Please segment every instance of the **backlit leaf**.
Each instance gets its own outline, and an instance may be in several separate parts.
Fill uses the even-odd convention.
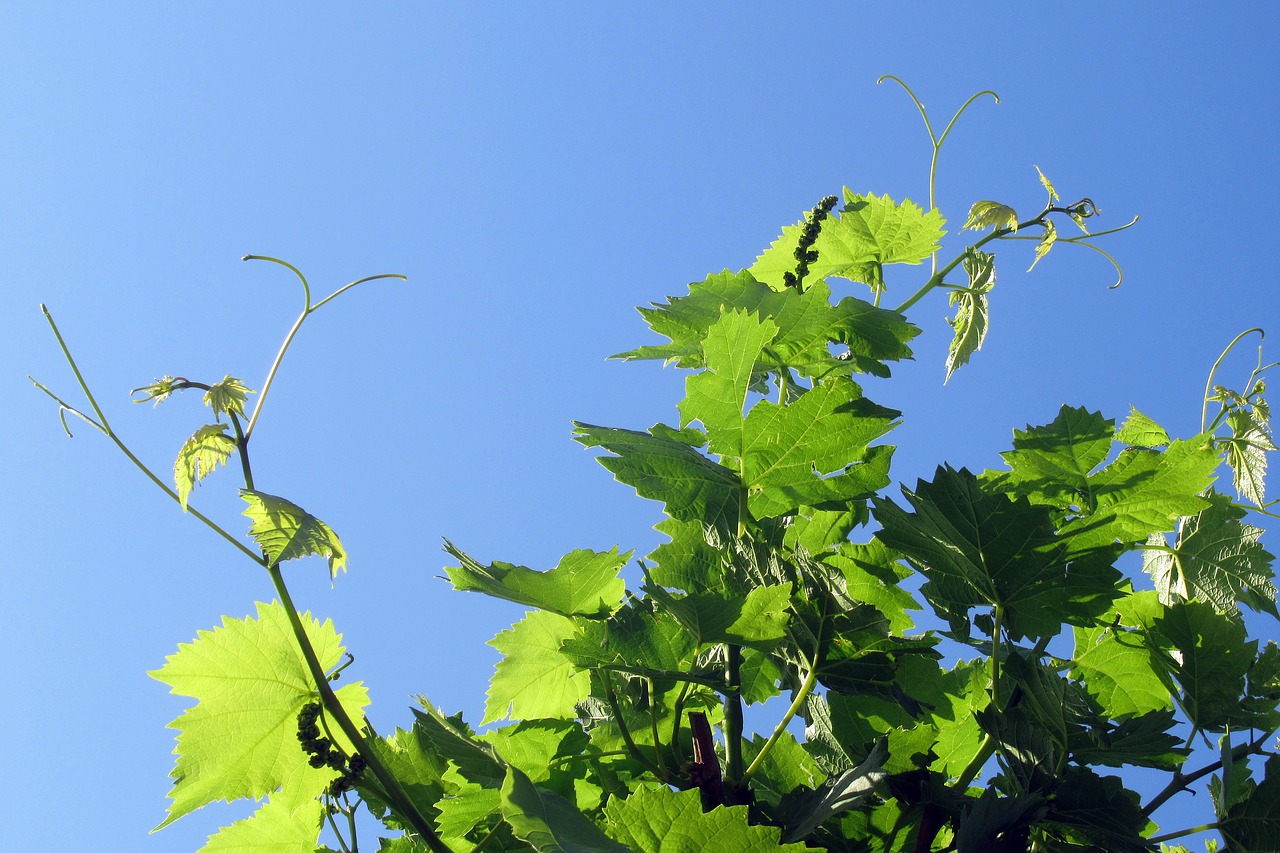
[[[280,787],[302,799],[318,796],[334,777],[332,769],[313,770],[298,741],[298,712],[314,699],[312,677],[294,637],[284,608],[277,603],[257,605],[257,618],[235,619],[224,617],[222,625],[211,631],[200,630],[194,643],[180,645],[161,668],[148,674],[169,686],[174,694],[196,698],[198,702],[170,725],[179,731],[169,813],[161,827],[217,799],[262,798]],[[301,620],[322,667],[328,670],[339,664],[345,651],[330,621],[321,624],[304,613]],[[336,692],[348,714],[359,721],[369,700],[362,683],[343,684]],[[329,727],[343,749],[351,750],[335,726]]]
[[[312,853],[316,850],[325,810],[323,803],[313,797],[300,799],[281,792],[274,794],[248,819],[240,820],[222,828],[211,837],[198,853]]]
[[[967,220],[961,230],[1009,229],[1015,233],[1018,225],[1018,219],[1015,209],[994,201],[983,200],[974,203],[971,207]]]
[[[528,843],[539,853],[629,853],[628,849],[609,838],[574,806],[553,792],[535,786],[523,772],[511,765],[501,791],[501,805],[503,816],[515,836]]]
[[[457,590],[476,591],[531,607],[554,612],[566,616],[581,615],[600,619],[619,608],[626,586],[618,573],[630,558],[630,552],[620,554],[616,548],[606,552],[576,550],[565,556],[556,567],[544,572],[504,562],[482,565],[446,540],[445,551],[462,563],[461,567],[445,567],[449,578]]]
[[[1173,660],[1172,674],[1181,688],[1183,707],[1194,726],[1210,731],[1222,731],[1238,713],[1241,695],[1245,693],[1246,674],[1257,655],[1257,641],[1247,641],[1243,622],[1233,619],[1224,619],[1207,603],[1188,601],[1166,608],[1165,613],[1154,621],[1153,628],[1178,654]]]
[[[188,498],[195,484],[212,472],[220,465],[224,465],[236,448],[236,441],[225,434],[228,424],[214,424],[201,427],[185,442],[177,457],[174,468],[175,487],[183,510],[187,509]]]
[[[802,843],[782,844],[778,827],[752,826],[748,821],[748,810],[746,806],[718,807],[704,814],[698,790],[675,792],[664,789],[645,787],[635,791],[627,798],[613,798],[605,808],[608,833],[635,853],[702,853],[713,850],[719,853],[804,853],[809,849]]]
[[[327,557],[331,578],[336,577],[338,570],[345,570],[346,553],[336,535],[327,525],[298,506],[282,498],[257,491],[242,489],[240,495],[249,505],[242,513],[252,521],[250,534],[273,565],[278,563],[311,555]]]
[[[1157,448],[1169,444],[1170,438],[1165,430],[1148,417],[1131,406],[1130,415],[1116,433],[1116,440],[1133,447],[1150,448]]]
[[[574,624],[571,619],[545,611],[533,611],[511,628],[500,633],[489,644],[505,656],[498,663],[487,694],[483,724],[509,718],[517,720],[572,715],[576,703],[590,694],[590,674],[577,669],[560,651],[560,645],[574,635]]]
[[[211,386],[204,396],[204,401],[215,413],[216,418],[222,414],[234,414],[238,416],[245,416],[244,407],[249,393],[256,393],[248,388],[238,379],[228,375],[223,380]]]
[[[957,306],[955,317],[948,320],[954,331],[954,336],[948,352],[945,382],[961,366],[967,363],[972,354],[980,349],[988,329],[989,317],[989,293],[995,285],[994,255],[978,251],[969,251],[962,262],[969,279],[969,286],[950,290],[950,304]]]
[[[1057,237],[1056,225],[1050,220],[1046,220],[1043,225],[1043,233],[1035,248],[1035,255],[1032,263],[1027,272],[1029,272],[1034,269],[1035,265],[1048,254],[1055,244]]]

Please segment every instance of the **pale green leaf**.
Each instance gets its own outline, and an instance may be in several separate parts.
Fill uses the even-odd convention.
[[[236,440],[224,434],[228,427],[225,423],[201,426],[185,443],[176,458],[174,469],[175,486],[182,508],[186,512],[189,496],[195,484],[212,472],[220,465],[224,465],[236,448]]]
[[[1236,492],[1244,499],[1260,506],[1265,502],[1265,481],[1267,470],[1267,453],[1277,449],[1267,423],[1254,412],[1236,408],[1227,413],[1227,423],[1232,432],[1231,438],[1221,440],[1226,446],[1226,460],[1232,471]]]
[[[463,839],[474,827],[487,825],[494,814],[500,816],[501,804],[501,791],[497,788],[484,788],[477,785],[468,785],[453,796],[441,800],[437,805],[439,814],[436,820],[437,828],[445,842],[457,841],[456,849],[469,849],[474,846],[474,842],[468,843]]]
[[[535,786],[523,772],[513,766],[508,768],[508,774],[501,791],[501,804],[503,816],[515,836],[528,843],[539,853],[629,853],[628,849],[610,838],[570,803],[554,793]]]
[[[1035,255],[1032,263],[1027,272],[1032,271],[1039,261],[1045,257],[1053,247],[1056,242],[1057,236],[1057,230],[1052,220],[1046,220],[1043,224],[1043,233],[1035,248]]]
[[[630,558],[631,552],[619,553],[616,547],[607,552],[576,550],[563,557],[555,568],[542,572],[504,562],[496,562],[487,566],[481,564],[445,540],[445,551],[461,563],[461,567],[445,567],[449,578],[457,590],[476,591],[528,606],[569,616],[580,615],[602,619],[621,606],[626,585],[618,573]]]
[[[249,393],[256,393],[245,386],[240,380],[227,375],[223,380],[211,386],[204,396],[204,403],[212,408],[216,418],[222,414],[233,414],[237,416],[245,416],[244,407]]]
[[[483,724],[509,718],[514,719],[571,716],[576,704],[590,694],[590,674],[579,670],[560,650],[561,644],[575,635],[575,627],[571,619],[546,611],[534,611],[509,629],[498,634],[489,644],[505,656],[497,664],[487,695]]]
[[[336,577],[338,570],[345,570],[346,554],[338,538],[329,526],[300,507],[282,498],[257,491],[243,489],[240,496],[249,504],[243,514],[252,521],[250,533],[272,565],[310,555],[327,557],[331,578]]]
[[[198,853],[314,853],[324,818],[324,804],[312,796],[301,800],[281,792],[274,795],[249,818],[224,827],[210,837]]]
[[[1018,219],[1016,212],[1013,208],[994,201],[982,200],[976,202],[972,205],[967,219],[961,230],[1008,229],[1013,232],[1017,231]]]
[[[171,687],[171,692],[199,700],[170,725],[179,731],[169,813],[161,827],[217,799],[261,798],[281,787],[299,797],[317,797],[335,776],[332,770],[311,768],[297,738],[299,710],[313,700],[315,688],[283,607],[275,603],[257,605],[258,618],[234,619],[224,616],[222,625],[211,631],[199,631],[195,642],[181,645],[160,669],[148,674]],[[304,613],[301,620],[321,666],[327,670],[337,665],[345,652],[331,622],[321,624]],[[347,683],[336,691],[341,702],[353,719],[360,719],[369,699],[362,683]],[[334,725],[330,729],[339,739],[339,747],[349,752],[350,748]]]
[[[612,799],[605,809],[608,833],[635,853],[769,853],[806,853],[807,847],[802,843],[781,844],[779,828],[751,825],[748,821],[748,810],[746,806],[722,807],[703,813],[699,792],[695,790],[680,792],[647,787],[637,790],[628,797]]]
[[[1234,506],[1226,496],[1211,491],[1208,496],[1211,505],[1197,515],[1184,518],[1176,547],[1169,548],[1162,534],[1153,534],[1150,549],[1144,552],[1143,569],[1151,576],[1164,604],[1195,598],[1211,603],[1220,612],[1239,614],[1239,602],[1257,610],[1277,615],[1275,600],[1277,592],[1271,566],[1274,558],[1259,542],[1263,530],[1243,522],[1244,511]]]
[[[1170,438],[1166,431],[1151,419],[1131,406],[1130,415],[1116,433],[1116,439],[1121,442],[1132,447],[1149,448],[1157,448],[1169,444]]]
[[[950,304],[957,306],[955,317],[947,319],[955,332],[948,351],[945,382],[961,366],[968,362],[973,353],[981,348],[987,332],[989,321],[989,293],[995,285],[994,255],[972,249],[964,256],[963,267],[969,278],[969,286],[950,290]]]
[[[1040,169],[1037,164],[1035,167],[1041,183],[1048,193],[1049,204],[1056,203],[1059,199],[1059,195],[1053,185]]]

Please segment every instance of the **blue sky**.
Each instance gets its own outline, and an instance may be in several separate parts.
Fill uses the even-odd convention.
[[[914,105],[879,75],[893,73],[910,82],[940,127],[972,92],[995,89],[962,118],[941,155],[937,203],[955,231],[972,201],[990,197],[1029,210],[1042,201],[1035,163],[1068,199],[1091,196],[1105,212],[1098,227],[1142,221],[1105,244],[1126,270],[1122,288],[1101,256],[1062,246],[1028,276],[1029,245],[1007,247],[985,348],[943,388],[946,301],[937,295],[915,307],[917,358],[867,394],[905,412],[894,476],[909,483],[943,461],[976,469],[997,465],[1015,427],[1050,421],[1063,402],[1122,418],[1133,404],[1182,437],[1197,432],[1206,369],[1239,330],[1280,320],[1275,264],[1280,11],[1268,3],[1173,7],[1147,2],[1048,10],[1035,4],[612,4],[6,4],[0,11],[0,373],[9,413],[0,464],[4,480],[6,701],[0,705],[15,805],[0,830],[3,849],[190,850],[245,807],[210,807],[151,837],[163,814],[173,732],[163,728],[185,705],[144,674],[195,633],[272,596],[267,578],[148,484],[101,436],[82,424],[69,441],[28,373],[72,400],[77,388],[37,308],[47,302],[118,432],[159,472],[203,418],[195,395],[156,408],[128,405],[128,390],[166,373],[214,381],[231,372],[256,389],[302,301],[295,280],[279,266],[238,260],[251,252],[296,263],[320,293],[370,273],[401,272],[411,281],[366,284],[310,318],[289,355],[254,438],[258,488],[291,498],[334,525],[352,557],[333,590],[321,563],[288,570],[299,605],[336,621],[373,693],[372,719],[384,731],[406,722],[412,693],[478,718],[494,653],[483,643],[519,616],[518,608],[451,591],[440,579],[442,535],[479,557],[547,568],[572,548],[652,549],[660,510],[617,483],[569,438],[569,420],[639,428],[674,417],[683,379],[672,370],[604,358],[651,340],[634,310],[723,268],[745,268],[787,223],[840,186],[926,201],[930,147]],[[230,475],[206,481],[192,501],[234,531],[246,527]],[[1223,379],[1242,382],[1254,358],[1251,347],[1228,362]],[[904,299],[921,281],[910,268],[887,283]]]

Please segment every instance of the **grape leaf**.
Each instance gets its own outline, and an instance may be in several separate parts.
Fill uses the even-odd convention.
[[[725,314],[709,329],[703,343],[705,370],[689,377],[686,382],[686,397],[679,405],[682,428],[697,419],[705,427],[710,450],[722,456],[737,458],[743,456],[743,419],[754,367],[764,347],[776,335],[777,327],[771,322],[740,311],[733,311]]]
[[[331,579],[340,569],[345,571],[346,553],[336,535],[326,524],[294,504],[282,498],[257,491],[242,489],[240,495],[249,505],[242,513],[252,521],[250,533],[272,565],[310,555],[327,556]]]
[[[1137,794],[1125,788],[1121,779],[1114,776],[1100,777],[1086,767],[1067,766],[1044,821],[1068,830],[1072,836],[1090,840],[1099,849],[1115,853],[1148,853],[1150,846],[1143,837],[1149,821],[1142,812]]]
[[[769,649],[786,635],[792,586],[787,584],[779,586],[765,585],[753,586],[744,597],[723,595],[710,592],[675,596],[659,587],[645,587],[646,593],[655,597],[666,611],[671,613],[700,644],[730,643]]]
[[[158,829],[216,799],[261,798],[281,787],[303,799],[318,796],[333,778],[333,770],[310,768],[307,755],[298,744],[298,712],[314,698],[312,678],[294,637],[284,608],[277,603],[257,604],[257,618],[235,619],[224,617],[220,628],[199,631],[195,642],[181,645],[162,667],[148,674],[169,686],[174,694],[197,698],[197,702],[169,726],[179,731],[169,814]],[[344,650],[331,622],[319,623],[304,613],[301,620],[322,668],[329,669],[340,663]],[[360,719],[369,697],[361,683],[349,683],[335,691],[344,707],[354,719]],[[335,727],[330,727],[341,748],[349,752],[350,746]]]
[[[778,327],[770,346],[770,358],[756,362],[754,382],[761,382],[765,374],[787,368],[809,377],[829,374],[834,369],[854,370],[887,377],[890,372],[885,362],[909,358],[912,352],[905,344],[920,331],[900,314],[849,296],[831,306],[829,287],[818,279],[802,292],[789,288],[777,292],[745,271],[735,274],[724,271],[689,286],[689,296],[668,298],[668,302],[639,310],[654,331],[672,340],[668,344],[638,348],[612,357],[626,359],[663,359],[693,370],[704,366],[702,342],[708,331],[726,313],[741,311],[768,319]],[[848,350],[842,355],[831,354],[830,343],[843,344]]]
[[[1116,433],[1116,439],[1132,447],[1151,448],[1157,448],[1169,444],[1170,440],[1168,433],[1151,419],[1131,406],[1130,415]]]
[[[1165,608],[1165,613],[1153,621],[1153,629],[1172,645],[1178,654],[1173,660],[1172,674],[1182,689],[1182,706],[1194,726],[1210,731],[1220,731],[1233,721],[1240,708],[1240,698],[1245,692],[1246,674],[1257,655],[1257,641],[1246,642],[1245,628],[1241,620],[1223,619],[1209,603],[1189,601]]]
[[[815,280],[835,275],[875,286],[880,278],[879,266],[895,263],[917,264],[937,250],[943,234],[945,221],[937,210],[925,212],[910,199],[896,205],[889,196],[860,195],[844,189],[845,204],[839,215],[826,218],[814,246],[819,258],[810,264],[810,276]],[[784,227],[781,235],[757,259],[748,272],[778,291],[785,287],[784,276],[795,269],[794,252],[803,229],[802,223]]]
[[[1051,182],[1044,174],[1037,165],[1035,167],[1040,181],[1042,185],[1046,190],[1048,194],[1048,200],[1049,204],[1053,204],[1059,200],[1059,195]]]
[[[875,534],[883,543],[902,552],[909,564],[929,579],[921,591],[937,610],[955,623],[967,619],[967,611],[974,606],[1000,606],[1006,610],[1006,623],[1011,635],[1053,636],[1064,621],[1074,623],[1097,616],[1098,598],[1110,599],[1117,575],[1095,572],[1092,565],[1065,561],[1046,507],[1031,504],[1024,499],[984,493],[971,472],[939,466],[932,482],[919,481],[916,491],[902,490],[915,512],[909,514],[886,497],[875,501],[875,515],[883,528]]]
[[[605,808],[606,827],[611,836],[636,853],[702,853],[711,849],[721,853],[805,853],[808,849],[803,843],[780,843],[780,830],[775,827],[749,825],[746,806],[720,807],[704,814],[698,790],[675,792],[665,789],[645,787],[635,791],[627,798],[613,798]]]
[[[1094,501],[1089,482],[1090,474],[1107,458],[1115,431],[1113,420],[1103,418],[1100,413],[1063,405],[1051,424],[1014,431],[1013,450],[1000,454],[1011,470],[1001,481],[1016,493],[1027,497],[1034,503],[1045,503],[1063,508],[1075,504],[1091,509]]]
[[[1018,225],[1018,218],[1015,210],[1008,206],[994,201],[982,200],[974,203],[971,207],[966,221],[961,230],[1008,229],[1016,233]]]
[[[211,386],[204,395],[204,403],[214,410],[216,419],[222,414],[232,414],[243,417],[247,394],[256,393],[245,386],[240,380],[227,375],[223,380]]]
[[[571,716],[576,703],[590,694],[590,674],[577,669],[560,651],[561,644],[574,635],[575,627],[571,619],[545,611],[533,611],[511,628],[498,634],[489,644],[505,656],[497,664],[487,695],[484,719],[485,724],[503,719],[531,719],[545,717]]]
[[[492,596],[567,616],[581,615],[592,618],[604,618],[619,607],[625,591],[625,584],[618,572],[630,558],[630,552],[620,554],[616,547],[607,552],[576,550],[562,558],[555,568],[542,572],[504,562],[483,566],[445,539],[445,551],[463,564],[459,567],[446,567],[449,578],[457,590],[482,592]]]
[[[510,766],[501,791],[501,804],[503,816],[515,836],[528,843],[539,853],[629,853],[628,849],[609,838],[574,806],[556,794],[536,786],[516,767]]]
[[[1070,674],[1083,682],[1087,690],[1101,705],[1107,718],[1122,721],[1152,712],[1172,710],[1173,702],[1160,647],[1147,641],[1146,631],[1164,611],[1154,592],[1131,593],[1116,603],[1109,626],[1076,626],[1075,645]]]
[[[744,495],[741,482],[733,471],[701,454],[687,443],[667,436],[666,430],[656,425],[650,433],[591,425],[574,421],[574,439],[587,447],[600,447],[616,455],[599,457],[599,462],[621,482],[631,485],[641,497],[662,501],[669,515],[681,521],[701,522],[726,531],[737,527]]]
[[[889,621],[892,632],[901,636],[914,625],[907,611],[921,609],[911,594],[900,586],[901,581],[911,574],[898,563],[899,556],[877,539],[865,544],[845,543],[837,553],[823,558],[823,562],[838,568],[844,577],[848,594],[856,601],[864,602],[876,608]]]
[[[1144,552],[1143,568],[1151,577],[1164,604],[1195,598],[1212,603],[1218,611],[1239,615],[1238,603],[1244,603],[1256,611],[1269,613],[1280,618],[1275,601],[1277,593],[1271,565],[1274,558],[1259,541],[1263,531],[1242,521],[1246,514],[1225,496],[1211,491],[1207,497],[1211,504],[1198,514],[1184,519],[1176,546],[1170,549],[1161,533],[1153,534],[1150,541],[1155,548]]]
[[[176,459],[174,469],[175,486],[182,508],[186,512],[189,495],[195,484],[212,472],[220,465],[225,465],[229,457],[236,449],[236,441],[225,434],[227,424],[214,424],[201,427],[185,442]]]
[[[1183,740],[1169,732],[1178,723],[1171,709],[1150,712],[1126,719],[1115,726],[1104,720],[1081,735],[1073,737],[1071,745],[1072,759],[1079,764],[1102,765],[1120,768],[1131,765],[1172,771],[1181,766],[1192,751],[1182,746]]]
[[[1033,261],[1027,272],[1031,272],[1041,259],[1045,257],[1053,247],[1057,238],[1057,232],[1056,227],[1050,219],[1043,222],[1043,232],[1040,239],[1037,244]]]
[[[579,634],[565,641],[560,651],[578,667],[620,666],[637,673],[651,674],[682,671],[695,655],[699,644],[699,638],[689,632],[677,617],[664,608],[656,608],[650,599],[632,600],[627,606],[617,611],[605,623],[589,623],[579,626]]]
[[[1220,461],[1208,436],[1198,436],[1189,440],[1175,440],[1164,452],[1135,448],[1126,449],[1109,465],[1089,478],[1089,491],[1096,497],[1097,510],[1066,523],[1060,531],[1074,553],[1118,541],[1124,544],[1144,542],[1150,534],[1170,529],[1177,518],[1196,514],[1209,504],[1200,496],[1214,480],[1214,472]]]
[[[1234,804],[1219,822],[1219,830],[1233,853],[1266,853],[1280,848],[1280,757],[1273,755],[1267,760],[1263,779],[1246,799]]]
[[[967,363],[974,352],[980,349],[987,333],[989,321],[989,293],[995,285],[994,255],[970,249],[963,258],[963,267],[969,278],[969,286],[952,289],[950,293],[950,304],[957,306],[955,317],[947,319],[954,331],[954,336],[948,352],[944,384],[959,367]]]
[[[256,853],[312,853],[316,850],[325,810],[324,804],[313,797],[300,798],[287,796],[285,792],[275,794],[249,818],[237,821],[222,828],[210,837],[198,853],[243,853],[250,850]]]
[[[1227,414],[1227,422],[1232,432],[1231,437],[1220,441],[1226,445],[1227,461],[1233,473],[1233,482],[1238,494],[1244,499],[1261,506],[1265,498],[1265,480],[1267,469],[1267,453],[1277,449],[1266,421],[1258,418],[1256,414],[1236,407]]]

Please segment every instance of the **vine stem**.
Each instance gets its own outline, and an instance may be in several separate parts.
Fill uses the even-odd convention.
[[[1142,814],[1148,818],[1167,801],[1191,784],[1223,767],[1224,760],[1220,759],[1189,774],[1184,774],[1179,770],[1175,770],[1170,783],[1142,808]],[[1252,754],[1263,754],[1265,745],[1274,732],[1251,743],[1244,743],[1232,748],[1228,754],[1233,762]]]
[[[1146,839],[1147,844],[1156,844],[1201,832],[1211,831],[1217,829],[1220,825],[1216,822],[1206,824],[1158,836]]]
[[[1239,333],[1226,347],[1211,367],[1206,383],[1202,408],[1201,433],[1206,430],[1209,399],[1211,393],[1213,380],[1217,370],[1231,350],[1245,337],[1253,333],[1259,334],[1260,338],[1265,338],[1265,333],[1261,328],[1255,327]]]
[[[812,666],[810,670],[787,711],[775,728],[771,735],[745,771],[741,780],[743,784],[747,784],[758,770],[764,759],[785,732],[788,725],[804,705],[817,683],[817,666]]]
[[[182,504],[178,494],[139,459],[113,430],[82,374],[50,311],[42,304],[41,309],[57,341],[65,359],[71,368],[83,393],[96,414],[99,422],[95,422],[63,401],[39,383],[32,380],[34,384],[55,400],[65,409],[71,411],[95,426],[153,483],[176,502]],[[255,562],[265,566],[262,558],[211,519],[188,504],[187,511]]]
[[[317,303],[312,304],[310,287],[304,275],[294,266],[285,261],[272,257],[247,254],[241,260],[263,260],[283,266],[295,274],[301,283],[304,291],[304,308],[287,334],[267,374],[249,422],[244,431],[246,443],[251,437],[266,399],[284,357],[297,333],[308,316],[344,292],[362,283],[380,279],[395,279],[407,281],[407,277],[399,274],[381,274],[362,278],[351,282],[339,288]]]
[[[729,644],[727,648],[725,714],[724,725],[727,766],[727,772],[731,786],[737,788],[744,779],[742,740],[744,728],[741,692],[741,680],[742,646]]]
[[[935,288],[942,285],[945,277],[959,265],[970,252],[975,251],[988,243],[1014,233],[1020,229],[1030,227],[1040,223],[1042,218],[1047,214],[1047,210],[1033,219],[1020,223],[1016,227],[997,229],[989,234],[967,247],[942,269],[934,272],[920,289],[894,310],[898,313],[903,313]]]

